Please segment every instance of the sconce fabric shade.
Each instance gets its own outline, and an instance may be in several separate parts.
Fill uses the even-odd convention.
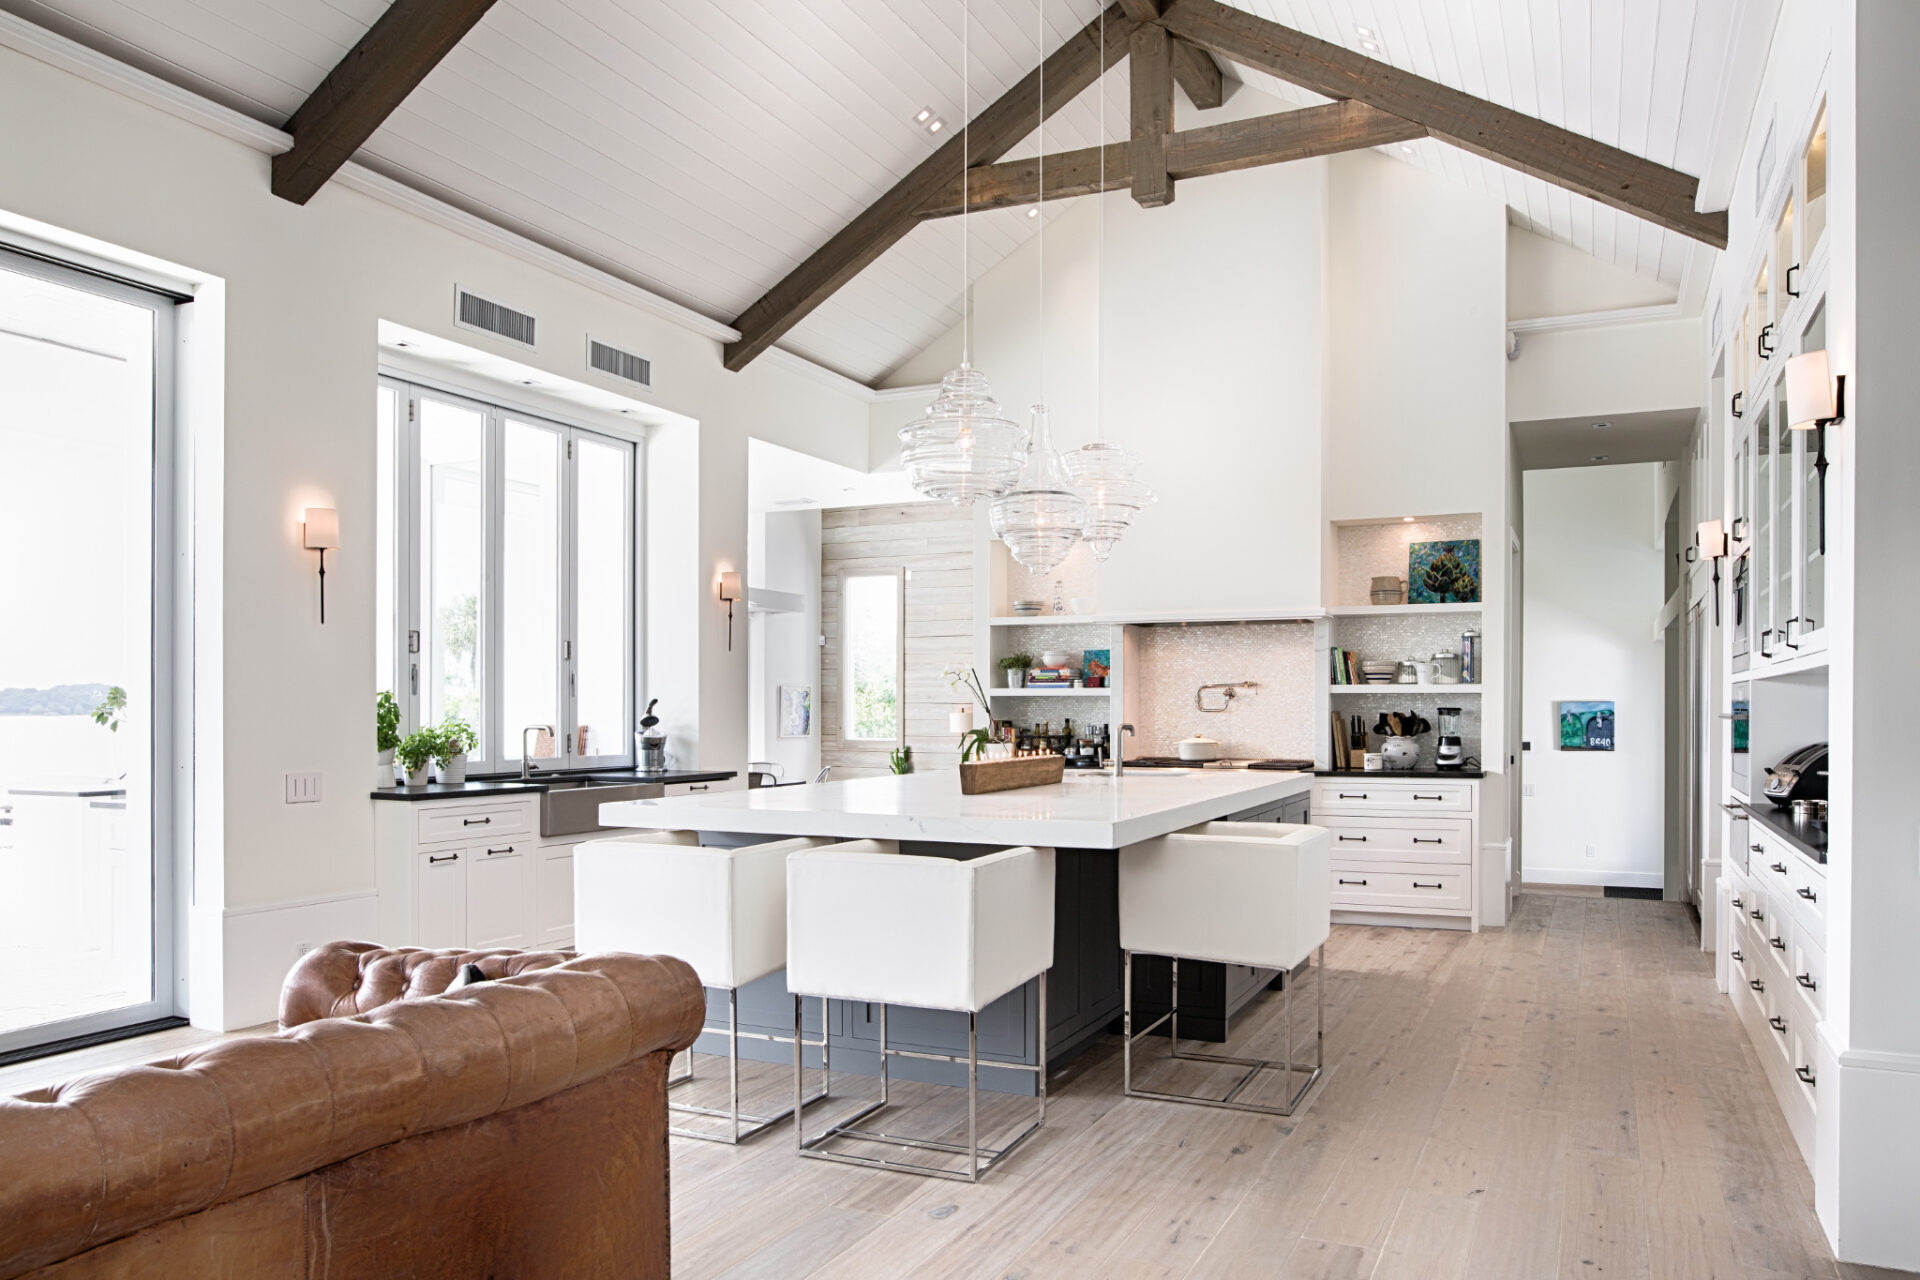
[[[1785,370],[1789,426],[1795,430],[1811,430],[1838,417],[1828,354],[1825,350],[1818,350],[1788,359]]]
[[[337,510],[332,508],[307,508],[304,513],[303,548],[317,550],[334,549],[339,546],[339,527]]]
[[[721,600],[732,602],[742,597],[742,581],[740,572],[721,572],[718,595]]]
[[[1722,520],[1707,520],[1699,523],[1697,531],[1698,544],[1702,555],[1714,559],[1724,557],[1727,553],[1727,537]]]

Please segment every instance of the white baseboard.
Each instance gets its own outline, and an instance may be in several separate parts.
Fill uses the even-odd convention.
[[[1816,1210],[1836,1256],[1843,1261],[1902,1271],[1920,1271],[1920,1225],[1915,1221],[1913,1188],[1920,1185],[1920,1054],[1836,1048],[1831,1039],[1830,1024],[1820,1023],[1817,1038],[1820,1063],[1818,1124],[1814,1165]]]
[[[1658,889],[1664,887],[1664,874],[1659,872],[1601,871],[1582,869],[1541,867],[1530,864],[1523,869],[1523,886],[1544,885],[1614,886]]]
[[[224,908],[194,908],[190,918],[190,1020],[195,1027],[228,1032],[276,1020],[281,986],[286,973],[305,948],[331,940],[371,938],[377,934],[377,891],[367,890],[295,900]]]

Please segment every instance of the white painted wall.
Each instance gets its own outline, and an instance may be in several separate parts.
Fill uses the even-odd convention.
[[[784,781],[811,779],[820,767],[821,733],[817,722],[820,705],[821,513],[817,508],[752,514],[749,585],[802,595],[806,603],[801,613],[753,614],[748,628],[751,666],[749,755],[752,760],[776,762],[784,767]],[[782,685],[810,685],[814,690],[815,725],[807,738],[779,738],[779,690]]]
[[[1705,365],[1705,322],[1699,316],[1518,333],[1519,355],[1506,365],[1507,413],[1511,422],[1587,415],[1605,415],[1698,406],[1702,398],[1702,370]]]
[[[659,403],[700,422],[687,473],[696,518],[656,534],[681,541],[685,589],[649,593],[649,622],[679,628],[687,656],[672,673],[655,666],[647,683],[688,713],[688,751],[709,767],[738,767],[747,757],[747,647],[726,648],[726,617],[709,590],[717,572],[746,564],[746,436],[753,435],[865,469],[868,402],[856,387],[802,375],[771,357],[736,376],[721,369],[718,342],[633,305],[612,280],[598,287],[334,183],[303,208],[270,196],[266,154],[0,46],[0,119],[34,124],[10,130],[0,171],[0,228],[31,219],[176,264],[224,297],[224,313],[201,326],[225,356],[218,396],[202,395],[194,409],[197,529],[217,533],[217,555],[202,556],[196,585],[212,623],[195,639],[200,658],[215,665],[193,689],[200,725],[193,897],[196,974],[194,1019],[235,1027],[272,1016],[261,983],[229,985],[227,975],[285,969],[295,937],[329,937],[345,928],[328,910],[372,888],[369,711],[373,674],[374,385],[377,323],[384,318],[468,344],[491,341],[451,325],[455,282],[538,314],[545,332],[539,352],[515,357],[563,376],[580,377],[585,331],[653,358]],[[311,503],[339,509],[344,546],[329,558],[329,620],[323,629],[314,615],[312,555],[299,548],[300,508]],[[282,803],[284,772],[313,769],[325,774],[325,801],[290,809]],[[230,947],[222,939],[241,908],[253,915]]]
[[[1522,722],[1531,747],[1525,776],[1534,793],[1521,799],[1526,842],[1525,881],[1546,884],[1605,884],[1660,887],[1664,856],[1664,650],[1654,626],[1663,602],[1663,557],[1654,540],[1656,463],[1525,472],[1524,688]],[[1557,701],[1609,699],[1616,703],[1616,748],[1612,753],[1558,751]]]
[[[1507,312],[1509,320],[1572,315],[1673,304],[1678,300],[1677,288],[1624,269],[1584,251],[1510,224],[1507,230]]]

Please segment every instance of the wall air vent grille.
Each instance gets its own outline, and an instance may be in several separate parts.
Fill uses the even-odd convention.
[[[461,327],[490,333],[529,348],[536,347],[536,320],[534,316],[486,299],[462,289],[457,289],[456,324]]]
[[[644,387],[651,386],[651,362],[644,358],[593,339],[589,338],[588,364],[593,369]]]

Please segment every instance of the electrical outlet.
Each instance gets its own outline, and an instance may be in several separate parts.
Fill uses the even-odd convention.
[[[302,957],[312,950],[313,944],[307,941],[299,941],[294,944],[295,955],[296,959]]]
[[[286,796],[284,801],[288,804],[316,803],[322,800],[322,774],[318,772],[308,773],[289,773],[285,775]]]
[[[1535,795],[1535,784],[1527,783],[1523,785],[1523,797],[1531,797]]]
[[[1596,846],[1591,844],[1585,845],[1585,856],[1590,859],[1596,858]]]

